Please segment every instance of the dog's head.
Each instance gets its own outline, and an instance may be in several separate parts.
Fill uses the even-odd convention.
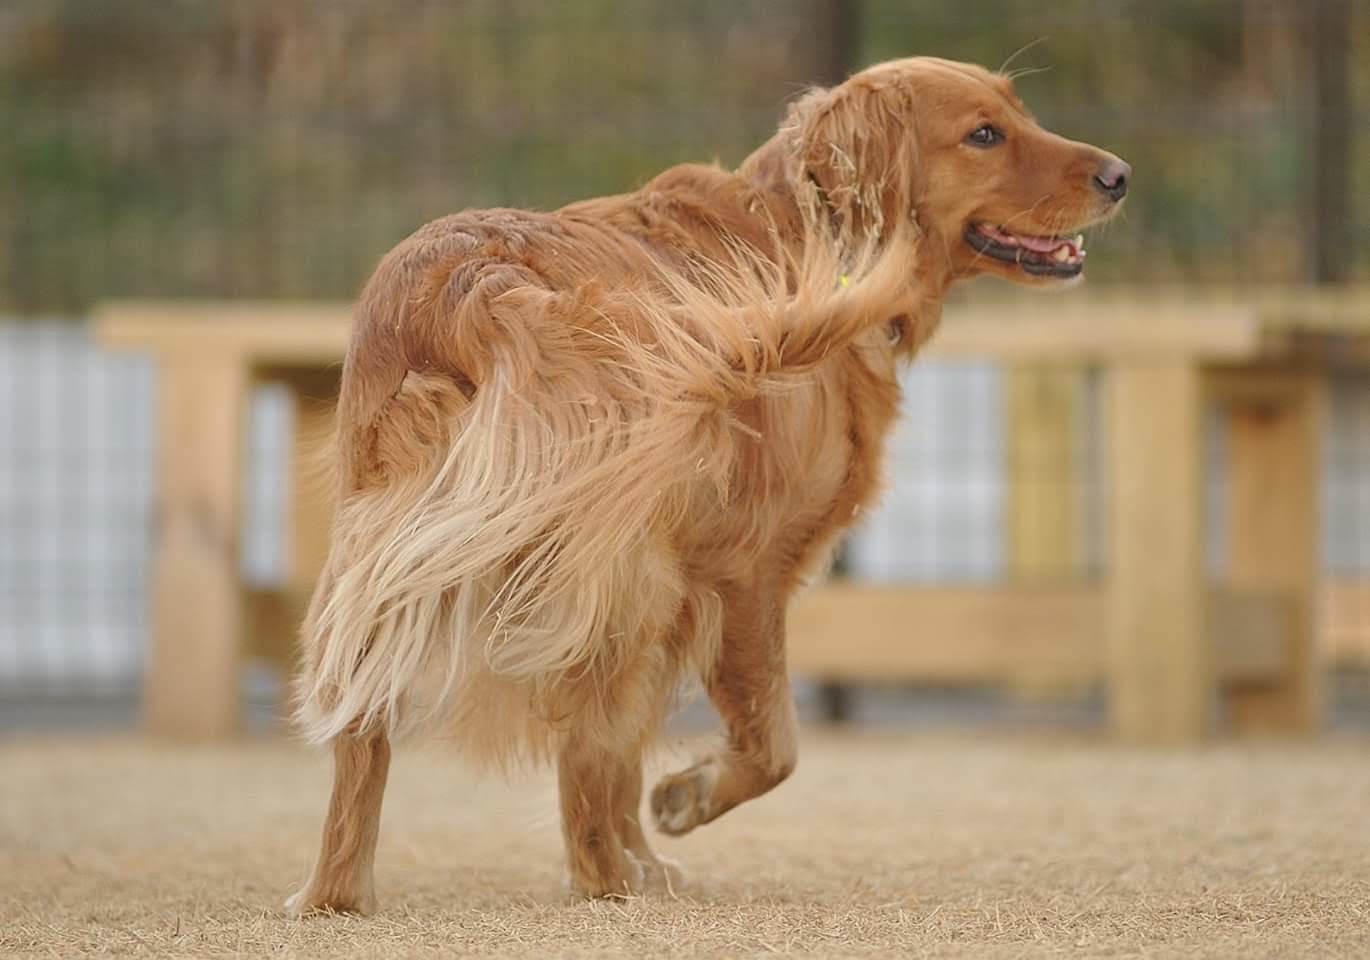
[[[899,218],[913,218],[921,235],[919,272],[941,285],[986,272],[1022,283],[1047,284],[1073,280],[1083,273],[1085,253],[1080,230],[1114,216],[1127,192],[1132,169],[1114,154],[1043,130],[1017,97],[1009,77],[972,65],[931,58],[911,58],[884,63],[860,72],[836,88],[812,92],[796,103],[776,140],[785,152],[786,177],[797,186],[813,189],[841,229],[861,235],[887,234]]]

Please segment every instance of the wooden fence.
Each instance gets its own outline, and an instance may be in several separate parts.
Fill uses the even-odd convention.
[[[795,604],[789,628],[792,672],[825,680],[978,682],[1018,678],[1044,683],[1103,683],[1116,734],[1132,740],[1193,741],[1221,729],[1308,731],[1321,716],[1316,635],[1319,602],[1317,455],[1328,375],[1370,365],[1370,290],[1282,290],[1259,293],[1113,290],[950,307],[930,354],[990,358],[1008,367],[1009,435],[1010,500],[1006,525],[1013,576],[1002,584],[968,587],[824,585]],[[348,333],[348,308],[342,304],[111,303],[98,313],[96,331],[106,343],[153,351],[160,369],[157,557],[146,709],[150,728],[183,735],[221,735],[238,723],[237,668],[246,649],[282,651],[324,552],[327,518],[297,457],[288,586],[266,595],[247,593],[239,582],[236,549],[243,408],[249,385],[265,378],[290,385],[303,438],[326,424]],[[1068,463],[1077,442],[1075,381],[1085,367],[1099,370],[1103,385],[1104,557],[1102,575],[1084,583],[1074,576],[1080,535],[1074,481],[1027,482],[1044,465]],[[1208,577],[1203,557],[1204,417],[1216,415],[1227,451],[1228,540],[1223,575]],[[1364,587],[1352,583],[1329,604],[1340,653],[1348,653],[1365,605]]]

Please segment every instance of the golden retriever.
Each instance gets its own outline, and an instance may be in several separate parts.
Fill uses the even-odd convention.
[[[441,724],[470,759],[496,766],[555,760],[570,886],[585,897],[624,896],[673,878],[641,829],[642,757],[683,679],[701,679],[727,730],[715,754],[661,781],[649,803],[658,830],[679,836],[781,783],[796,765],[796,724],[786,672],[785,604],[878,488],[882,448],[899,405],[897,370],[933,332],[949,285],[982,272],[1037,285],[1079,278],[1085,254],[1076,231],[1115,213],[1132,172],[1117,156],[1041,129],[1001,74],[941,59],[915,58],[884,63],[795,101],[779,131],[733,171],[702,165],[674,166],[632,193],[574,203],[555,212],[467,211],[427,224],[385,256],[361,295],[343,375],[336,440],[339,502],[328,559],[304,626],[298,720],[309,741],[333,743],[336,775],[316,865],[289,912],[373,910],[372,866],[392,738]]]

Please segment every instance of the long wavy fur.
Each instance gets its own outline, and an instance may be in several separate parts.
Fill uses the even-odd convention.
[[[624,670],[652,672],[657,680],[708,670],[718,641],[722,602],[683,570],[670,536],[697,508],[726,508],[739,437],[747,431],[732,413],[737,403],[783,391],[896,312],[906,289],[917,236],[909,222],[853,215],[840,185],[810,175],[805,156],[820,118],[801,108],[781,136],[800,215],[802,242],[786,242],[784,227],[772,224],[762,241],[719,232],[705,253],[649,256],[631,282],[584,281],[560,290],[511,266],[493,264],[454,283],[450,266],[401,303],[364,293],[357,319],[401,326],[440,316],[462,371],[410,362],[402,380],[372,413],[370,459],[340,451],[355,478],[341,494],[331,553],[307,617],[297,716],[304,737],[315,743],[382,725],[393,737],[440,725],[474,758],[498,765],[548,756],[566,722],[610,738],[627,723],[653,730],[663,704],[614,700],[623,691],[660,689],[662,683],[610,684]],[[393,281],[394,270],[383,265],[372,285]],[[481,253],[473,241],[460,254],[470,259]]]

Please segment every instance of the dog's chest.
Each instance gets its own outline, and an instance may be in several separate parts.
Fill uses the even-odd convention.
[[[696,531],[704,536],[698,545],[719,553],[707,561],[716,567],[724,557],[737,563],[736,575],[745,576],[760,564],[764,572],[792,581],[817,562],[836,536],[849,525],[877,493],[884,443],[897,411],[899,394],[892,361],[862,359],[859,355],[822,367],[813,377],[741,406],[734,411],[740,424],[726,498],[710,521]]]

